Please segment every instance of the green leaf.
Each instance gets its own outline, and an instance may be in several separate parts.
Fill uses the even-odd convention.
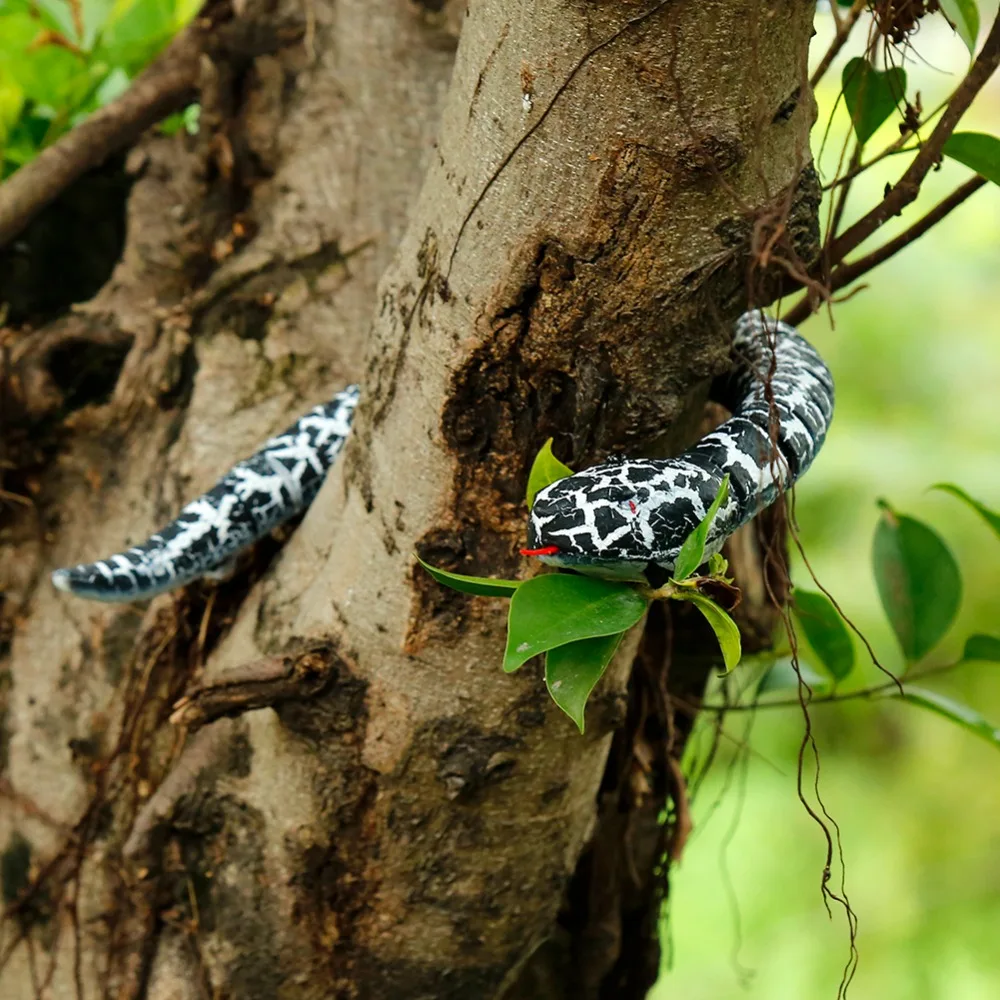
[[[428,564],[416,556],[418,562],[438,583],[460,592],[481,596],[511,597],[516,590],[522,585],[522,581],[518,581],[462,575],[439,569]]]
[[[883,512],[875,531],[872,553],[874,574],[881,602],[906,657],[911,662],[918,661],[934,647],[952,624],[961,600],[962,584],[959,568],[951,552],[937,533],[918,520],[896,513],[883,499],[878,502]]]
[[[728,495],[729,475],[723,477],[718,491],[704,518],[683,542],[674,566],[673,579],[682,580],[690,576],[703,563],[706,540],[711,524]]]
[[[842,87],[845,101],[859,145],[864,145],[895,110],[905,96],[907,79],[905,69],[895,67],[883,72],[877,70],[864,58],[854,58],[847,63],[842,74]]]
[[[844,621],[831,602],[824,594],[795,588],[793,606],[802,630],[824,669],[837,681],[845,679],[853,670],[855,657],[853,641]]]
[[[739,662],[741,655],[741,642],[738,628],[731,617],[713,601],[694,591],[685,590],[675,594],[672,599],[683,600],[693,603],[703,615],[715,633],[722,653],[726,672],[730,672]]]
[[[0,74],[0,149],[6,142],[10,131],[20,118],[24,103],[24,93],[14,80],[6,79]]]
[[[976,0],[940,0],[941,11],[954,28],[965,43],[971,56],[974,52],[979,30],[980,21]]]
[[[970,168],[995,184],[1000,184],[1000,139],[987,133],[961,132],[952,134],[941,149],[944,154]]]
[[[538,452],[530,470],[526,494],[527,505],[530,509],[538,492],[552,483],[572,475],[574,471],[557,459],[552,452],[552,445],[553,439],[549,438]]]
[[[962,656],[962,661],[977,661],[1000,662],[1000,637],[983,634],[974,634],[967,639]]]
[[[995,746],[1000,747],[1000,729],[994,726],[976,711],[970,707],[932,690],[905,685],[902,698],[906,701],[929,710],[954,722],[971,733],[987,740]],[[889,691],[887,697],[900,697],[898,691]]]
[[[728,568],[728,560],[719,553],[715,553],[710,558],[708,564],[709,572],[711,575],[725,578]]]
[[[532,578],[522,583],[512,597],[509,614],[507,645],[503,665],[506,672],[515,671],[533,656],[577,640],[624,632],[641,619],[648,603],[634,587],[622,583],[566,574],[548,574]]]
[[[990,509],[970,496],[966,491],[956,485],[948,483],[940,483],[930,487],[948,493],[963,501],[984,519],[983,520],[991,527],[996,535],[1000,538],[1000,514]]]
[[[61,116],[67,118],[75,111],[99,80],[95,80],[85,57],[49,40],[38,20],[28,13],[0,15],[0,38],[3,46],[2,63],[6,78],[16,80],[26,99],[41,107],[47,108],[49,117]]]
[[[546,655],[545,668],[546,686],[553,700],[559,708],[575,722],[582,735],[585,727],[584,720],[585,708],[588,698],[605,671],[619,645],[624,632],[610,635],[578,640],[549,650]]]

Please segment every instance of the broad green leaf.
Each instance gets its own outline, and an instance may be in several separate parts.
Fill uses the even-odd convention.
[[[739,662],[741,655],[741,642],[738,628],[730,616],[713,601],[694,591],[685,590],[675,594],[674,599],[689,601],[697,607],[714,631],[722,653],[726,672],[730,672]]]
[[[934,647],[952,624],[961,600],[962,584],[959,568],[951,552],[937,533],[918,520],[897,513],[883,500],[879,500],[882,511],[874,536],[872,554],[874,574],[881,602],[908,661],[917,662]]]
[[[900,67],[895,67],[883,72],[876,69],[864,58],[854,58],[847,63],[842,73],[842,87],[845,101],[859,145],[864,145],[887,119],[904,99],[906,90],[906,72]]]
[[[962,656],[962,661],[977,661],[1000,662],[1000,637],[983,634],[974,634],[967,639]]]
[[[462,575],[439,569],[428,564],[417,556],[417,561],[437,582],[452,589],[465,593],[482,596],[511,597],[521,584],[521,581],[517,581]]]
[[[538,452],[530,470],[526,495],[527,504],[530,509],[538,492],[552,483],[572,475],[573,471],[555,457],[552,451],[553,438],[549,438]]]
[[[945,143],[942,150],[944,154],[970,168],[995,184],[1000,184],[1000,139],[987,133],[961,132],[952,135]]]
[[[902,697],[905,701],[925,708],[958,724],[971,733],[987,740],[1000,748],[1000,729],[994,726],[976,711],[970,707],[932,690],[905,685]],[[898,691],[888,691],[887,697],[900,697]]]
[[[574,721],[582,734],[585,728],[584,719],[586,703],[591,693],[603,674],[620,643],[623,632],[610,635],[578,640],[549,650],[546,655],[545,668],[546,686],[553,700],[560,709]]]
[[[716,496],[703,519],[684,541],[682,545],[675,563],[673,578],[677,580],[683,580],[692,574],[702,564],[708,531],[716,515],[728,496],[729,474],[723,478]]]
[[[979,13],[976,0],[940,0],[940,8],[945,17],[953,26],[966,45],[971,56],[974,52],[979,30]]]
[[[513,672],[535,655],[581,639],[610,635],[624,632],[641,619],[648,603],[633,586],[594,578],[564,574],[548,574],[532,578],[522,583],[512,597],[509,614],[507,645],[504,660],[504,671]]]
[[[131,75],[136,73],[147,65],[171,39],[183,25],[179,21],[174,0],[136,0],[117,3],[104,25],[94,52],[95,56],[123,69]]]
[[[837,681],[845,679],[853,670],[855,653],[851,636],[841,616],[824,594],[795,588],[793,606],[801,628],[822,666]]]
[[[940,483],[930,487],[948,493],[961,500],[978,513],[993,530],[1000,539],[1000,513],[995,512],[973,498],[961,488],[953,484],[947,483]]]
[[[0,39],[3,47],[2,60],[5,76],[15,80],[24,92],[25,98],[48,110],[48,117],[69,116],[84,100],[99,80],[95,80],[86,57],[65,47],[46,40],[46,33],[40,22],[28,14],[15,13],[8,15],[0,15]]]

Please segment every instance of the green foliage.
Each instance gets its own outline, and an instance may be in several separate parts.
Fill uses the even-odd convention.
[[[981,634],[974,634],[967,639],[962,656],[962,661],[977,661],[1000,662],[1000,637]]]
[[[849,676],[854,666],[854,646],[849,632],[841,616],[830,601],[824,594],[795,588],[793,605],[798,623],[822,666],[836,682]]]
[[[980,22],[976,0],[940,0],[941,11],[957,32],[969,49],[970,55],[974,53]]]
[[[987,133],[967,132],[959,132],[951,135],[945,143],[942,150],[945,155],[970,168],[995,184],[1000,184],[1000,139]]]
[[[672,581],[659,591],[651,592],[643,585],[560,572],[534,577],[522,582],[461,575],[437,569],[418,559],[419,564],[440,584],[471,595],[511,597],[503,670],[513,673],[536,655],[545,654],[545,681],[554,703],[584,731],[585,704],[627,631],[642,618],[651,599],[680,599],[695,605],[716,633],[727,672],[739,662],[741,652],[739,630],[727,612],[697,588],[707,582],[730,590],[725,559],[717,554],[710,557],[708,578],[689,577],[702,562],[708,529],[728,494],[728,475],[705,517],[682,545],[686,582]],[[553,456],[550,438],[535,457],[529,477],[527,497],[529,508],[540,489],[573,473]]]
[[[588,698],[602,676],[621,641],[623,633],[578,640],[552,649],[546,653],[545,666],[545,682],[550,695],[557,706],[575,722],[581,734],[585,731],[584,713]]]
[[[906,685],[901,697],[906,701],[929,710],[959,725],[971,733],[987,740],[995,746],[1000,747],[1000,731],[973,709],[933,690]],[[897,691],[894,695],[890,690],[888,697],[900,697]]]
[[[197,12],[201,4],[190,0],[93,0],[86,2],[59,0],[0,0],[0,175],[7,176],[88,115],[121,95],[140,71]]]
[[[692,575],[704,560],[704,552],[708,531],[715,517],[728,496],[729,476],[727,473],[723,479],[718,492],[704,518],[685,540],[680,549],[674,568],[674,579],[682,580]]]
[[[953,555],[938,534],[918,520],[895,513],[885,501],[880,501],[882,515],[876,528],[872,552],[873,568],[880,599],[906,658],[911,663],[922,659],[940,640],[953,622],[961,600],[961,575]]]
[[[634,587],[611,581],[566,574],[547,574],[530,579],[521,585],[511,599],[507,643],[503,664],[505,672],[513,672],[533,656],[577,640],[622,633],[638,622],[645,612],[648,602]]]
[[[418,563],[438,582],[455,590],[465,593],[480,596],[511,597],[521,584],[521,581],[517,581],[478,577],[458,574],[432,567],[417,556]]]
[[[538,492],[554,482],[572,475],[573,471],[555,457],[552,451],[553,438],[549,438],[539,451],[535,458],[530,471],[526,493],[526,501],[530,509]]]
[[[726,673],[732,671],[739,661],[741,654],[741,642],[738,628],[732,618],[718,604],[696,591],[684,589],[673,594],[674,599],[686,601],[694,604],[702,614],[716,635],[723,657]]]
[[[953,484],[947,483],[939,483],[931,488],[948,493],[962,501],[979,514],[982,518],[993,530],[1000,539],[1000,514],[992,510],[973,498],[963,489]]]
[[[865,58],[854,58],[847,63],[842,73],[842,90],[858,143],[863,146],[896,109],[906,95],[906,73],[900,66],[884,71],[876,70]]]

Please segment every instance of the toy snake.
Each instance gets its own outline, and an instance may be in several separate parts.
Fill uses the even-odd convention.
[[[735,369],[714,384],[712,396],[734,415],[678,458],[613,460],[555,482],[538,493],[530,514],[527,555],[536,555],[551,564],[609,578],[642,580],[653,567],[669,573],[685,538],[706,514],[726,474],[730,476],[728,496],[710,527],[705,557],[719,550],[726,537],[776,499],[806,471],[825,439],[833,408],[833,379],[819,355],[793,328],[752,311],[739,318],[734,339]],[[123,602],[145,599],[203,577],[221,574],[239,552],[309,506],[348,436],[360,390],[354,385],[309,412],[248,459],[237,464],[209,492],[185,506],[176,519],[141,544],[103,560],[53,572],[55,587],[89,599]]]
[[[834,388],[831,374],[817,351],[791,327],[751,310],[737,322],[733,345],[736,367],[713,385],[712,397],[734,415],[677,458],[662,460],[647,459],[610,461],[552,483],[537,494],[530,514],[528,555],[537,555],[550,564],[612,579],[648,579],[654,567],[669,574],[685,539],[706,515],[728,473],[728,495],[708,530],[705,558],[719,551],[726,538],[770,504],[807,470],[824,441],[833,413]]]

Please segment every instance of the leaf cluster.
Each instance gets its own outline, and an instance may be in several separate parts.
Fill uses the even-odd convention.
[[[199,10],[199,0],[0,0],[0,177],[5,177],[34,157],[89,114],[120,96],[144,67]]]
[[[726,611],[703,591],[721,583],[728,588],[725,559],[712,555],[705,576],[694,575],[705,561],[705,547],[710,526],[729,493],[726,476],[705,517],[683,543],[674,570],[674,579],[656,592],[634,582],[612,581],[563,572],[536,576],[523,581],[474,577],[448,572],[418,561],[437,582],[456,590],[477,596],[510,597],[507,641],[502,668],[513,673],[536,655],[545,655],[545,683],[554,702],[583,730],[586,702],[606,669],[626,632],[643,619],[651,599],[674,599],[691,603],[702,613],[718,639],[726,671],[733,670],[741,656],[739,630]],[[529,475],[526,497],[529,510],[539,490],[573,472],[553,455],[551,438],[538,452]]]
[[[960,607],[963,587],[960,567],[946,543],[933,528],[919,520],[896,511],[886,500],[879,500],[881,515],[875,530],[872,547],[872,568],[880,601],[905,658],[906,668],[900,682],[876,689],[879,696],[897,698],[934,711],[1000,747],[1000,731],[973,709],[930,689],[915,686],[906,678],[940,670],[920,667],[949,632]],[[851,677],[855,667],[854,643],[842,616],[825,594],[795,588],[793,599],[795,618],[814,655],[810,662],[824,672],[807,679],[817,700],[841,700],[836,688]],[[1000,637],[976,633],[966,639],[961,659],[947,669],[965,662],[1000,662]],[[1000,539],[1000,515],[954,484],[943,483],[933,486],[971,507]],[[780,681],[762,684],[761,690],[771,692],[799,682],[795,674],[783,673]]]

